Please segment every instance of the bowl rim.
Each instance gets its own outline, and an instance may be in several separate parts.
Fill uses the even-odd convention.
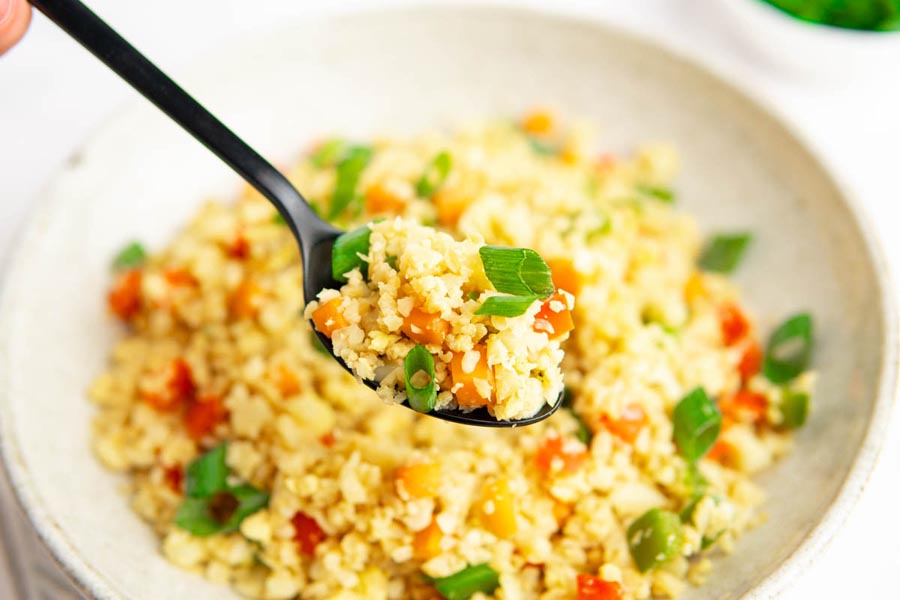
[[[829,36],[834,39],[841,38],[852,43],[875,43],[886,40],[896,41],[900,36],[900,30],[857,29],[837,26],[829,23],[810,21],[798,17],[772,4],[766,0],[731,0],[734,4],[741,3],[760,17],[772,22],[776,21],[786,27],[814,35]]]
[[[833,538],[861,496],[872,475],[889,428],[892,409],[897,392],[898,358],[898,317],[892,276],[881,242],[861,203],[824,159],[811,139],[798,130],[777,107],[727,74],[721,66],[700,59],[699,53],[669,39],[636,30],[630,25],[611,22],[602,16],[571,12],[536,5],[516,6],[493,0],[486,0],[456,4],[449,0],[439,0],[421,4],[374,7],[356,7],[344,12],[311,15],[274,28],[269,31],[238,37],[237,47],[258,46],[267,35],[282,35],[308,27],[327,26],[335,20],[364,18],[374,15],[438,15],[450,13],[536,19],[562,26],[589,26],[602,34],[611,35],[667,55],[668,59],[715,81],[793,139],[818,167],[837,192],[862,239],[877,284],[884,328],[876,399],[863,438],[844,480],[830,504],[814,527],[779,567],[770,572],[743,597],[749,599],[774,597],[814,560]],[[52,559],[85,597],[101,600],[122,600],[112,582],[79,553],[31,487],[30,476],[10,420],[6,415],[9,399],[0,392],[0,475],[5,472],[17,503]],[[37,198],[22,227],[14,237],[11,251],[0,269],[0,361],[6,353],[4,338],[12,308],[9,291],[21,276],[26,244],[43,215],[55,209],[61,201],[50,192],[54,183],[67,170],[65,161],[36,193]],[[145,101],[130,99],[118,106],[89,133],[74,151],[74,156],[103,134],[109,124]],[[189,80],[203,65],[215,60],[217,47],[212,47],[177,71],[181,80]],[[766,3],[761,0],[733,0],[739,2]],[[6,382],[0,370],[0,385]]]

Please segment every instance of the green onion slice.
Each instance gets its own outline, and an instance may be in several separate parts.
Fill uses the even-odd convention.
[[[243,519],[268,505],[269,493],[248,484],[229,486],[227,482],[226,445],[221,444],[197,458],[189,465],[186,475],[186,497],[176,513],[174,521],[177,526],[195,535],[206,536],[232,532],[238,529]]]
[[[337,164],[349,146],[344,140],[338,139],[331,139],[321,144],[310,157],[310,161],[315,167],[320,168],[328,167]]]
[[[539,254],[532,249],[489,246],[482,246],[479,251],[486,275],[498,292],[518,296],[536,296],[540,298],[546,298],[555,291],[549,267]]]
[[[739,264],[753,236],[748,231],[728,234],[715,235],[706,246],[701,255],[698,262],[699,266],[705,270],[722,273],[731,273]]]
[[[559,146],[530,137],[528,139],[529,144],[534,152],[541,155],[550,156],[555,156],[559,154],[560,152]]]
[[[228,471],[226,463],[226,444],[220,444],[194,460],[187,468],[185,480],[185,492],[187,497],[198,498],[207,497],[225,488]]]
[[[435,372],[434,359],[430,352],[423,345],[416,345],[406,356],[404,360],[404,371],[406,390],[409,405],[416,411],[427,413],[434,409],[437,393],[437,389],[434,379]],[[420,372],[424,372],[428,379],[427,384],[418,387],[413,381],[415,376]]]
[[[637,187],[638,191],[645,195],[653,198],[664,203],[671,204],[675,202],[675,194],[673,190],[667,187],[650,185],[638,185]]]
[[[416,189],[417,195],[424,198],[430,198],[440,187],[446,179],[452,166],[452,156],[445,151],[438,154],[427,167],[417,184]]]
[[[373,152],[371,148],[363,146],[351,146],[337,165],[335,188],[331,200],[327,219],[334,219],[342,214],[354,202],[359,203],[360,198],[356,194],[357,185],[362,172],[368,164],[372,156]]]
[[[368,263],[362,258],[369,253],[369,242],[371,230],[367,224],[358,228],[340,235],[335,241],[332,250],[332,275],[334,280],[340,282],[347,282],[346,274],[357,268],[361,271],[363,277],[367,277]]]
[[[655,508],[648,511],[632,523],[627,530],[627,536],[630,552],[637,568],[642,573],[659,566],[675,557],[680,551],[683,543],[684,535],[681,521],[678,515],[669,511]]]
[[[483,315],[509,317],[514,317],[524,314],[531,305],[539,297],[533,296],[492,296],[486,299],[476,311],[475,315]]]
[[[488,595],[492,594],[499,586],[499,574],[486,563],[475,565],[471,565],[449,576],[440,578],[428,578],[445,600],[467,600],[478,592]]]
[[[782,415],[782,425],[788,429],[796,429],[804,425],[808,417],[810,402],[809,394],[808,393],[789,390],[785,390],[780,410]]]
[[[114,259],[112,266],[114,270],[122,270],[135,268],[143,264],[146,259],[146,253],[144,247],[138,242],[131,242],[120,250]]]
[[[717,406],[707,395],[704,389],[698,387],[682,399],[675,408],[673,415],[674,438],[681,454],[690,463],[695,462],[704,456],[714,444],[719,434],[722,420],[721,414]]]
[[[763,368],[764,375],[774,383],[783,383],[791,380],[803,372],[807,367],[811,359],[813,336],[813,323],[812,318],[807,312],[792,316],[785,321],[772,333],[767,345]]]

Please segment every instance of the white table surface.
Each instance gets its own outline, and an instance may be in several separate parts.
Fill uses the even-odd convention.
[[[781,72],[764,62],[749,45],[742,42],[716,0],[557,0],[552,10],[610,21],[649,34],[706,62],[768,103],[817,148],[824,161],[861,200],[882,235],[891,264],[900,265],[900,237],[892,228],[900,212],[900,52],[891,62],[867,73],[845,73],[825,83]],[[39,16],[24,42],[0,60],[0,264],[6,259],[33,200],[56,167],[117,107],[137,96],[99,63]],[[232,40],[314,15],[415,2],[374,0],[318,2],[311,0],[266,0],[259,2],[228,0],[87,0],[92,7],[165,70],[177,73],[196,58]],[[884,598],[900,596],[895,581],[900,569],[900,518],[895,514],[900,500],[900,419],[895,419],[878,465],[866,491],[840,532],[814,563],[782,594],[784,598]],[[64,597],[52,573],[46,573],[40,588],[16,589],[9,571],[26,568],[14,558],[0,559],[0,598]],[[0,540],[16,546],[11,553],[21,558],[31,546],[28,529],[0,519]],[[541,6],[539,0],[505,1],[496,3]]]

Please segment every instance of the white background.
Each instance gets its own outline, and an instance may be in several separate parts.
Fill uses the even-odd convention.
[[[815,148],[841,181],[860,198],[881,234],[891,262],[900,266],[900,236],[894,231],[900,195],[900,53],[874,68],[836,73],[823,81],[788,72],[764,61],[751,44],[742,39],[717,0],[596,0],[547,2],[553,10],[608,21],[649,34],[696,57],[738,83],[787,119]],[[0,60],[0,265],[6,259],[33,201],[50,175],[113,110],[137,96],[99,63],[41,17],[36,17],[26,40]],[[88,0],[91,6],[161,67],[176,74],[196,58],[206,56],[229,41],[284,26],[285,22],[315,15],[413,2],[373,0],[314,2],[310,0],[153,0]],[[890,437],[865,494],[833,542],[801,577],[782,595],[786,598],[883,598],[900,596],[895,580],[900,569],[900,419],[895,419]],[[539,7],[540,1],[514,2]]]

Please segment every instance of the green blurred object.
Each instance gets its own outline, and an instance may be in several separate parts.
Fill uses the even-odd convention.
[[[813,23],[822,24],[848,29],[872,31],[893,31],[900,30],[900,0],[762,0],[799,19]]]

